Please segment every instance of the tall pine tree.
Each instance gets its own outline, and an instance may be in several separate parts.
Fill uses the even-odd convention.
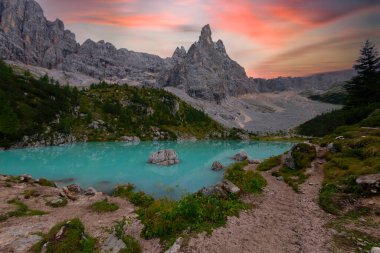
[[[360,52],[360,56],[353,67],[357,72],[357,76],[353,77],[351,81],[347,83],[345,87],[348,93],[348,97],[347,106],[351,107],[356,106],[365,105],[377,102],[380,102],[380,59],[377,51],[376,46],[367,40],[364,45]]]

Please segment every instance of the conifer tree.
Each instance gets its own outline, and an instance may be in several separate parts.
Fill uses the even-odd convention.
[[[364,45],[360,52],[360,56],[353,67],[357,71],[357,75],[348,82],[345,87],[348,93],[348,97],[347,106],[354,106],[370,104],[376,102],[380,102],[380,59],[377,51],[376,46],[367,40]]]

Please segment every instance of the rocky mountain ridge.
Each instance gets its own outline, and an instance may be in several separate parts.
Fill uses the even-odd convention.
[[[194,43],[186,53],[183,47],[181,49],[177,48],[173,56],[175,64],[164,72],[161,76],[158,84],[167,87],[175,87],[185,90],[191,97],[200,98],[209,101],[213,101],[220,103],[228,96],[233,96],[245,94],[251,91],[251,83],[244,69],[229,57],[222,41],[213,42],[211,35],[212,34],[210,26],[206,25],[202,29],[199,41]]]

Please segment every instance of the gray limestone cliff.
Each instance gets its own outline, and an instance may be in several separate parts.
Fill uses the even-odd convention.
[[[158,56],[130,51],[126,49],[117,49],[111,44],[103,41],[95,42],[88,40],[80,46],[76,41],[75,34],[65,29],[62,21],[57,19],[53,22],[47,20],[44,15],[43,11],[39,4],[33,0],[0,0],[0,58],[4,60],[8,60],[20,62],[30,65],[71,72],[77,72],[85,74],[100,80],[108,80],[117,82],[124,79],[130,82],[136,81],[139,84],[154,84],[156,80],[155,77],[161,71],[166,61]]]
[[[171,68],[164,71],[161,75],[158,84],[165,87],[168,86],[184,89],[191,97],[198,98],[219,103],[228,97],[247,93],[250,89],[250,81],[243,68],[229,57],[221,40],[213,42],[211,35],[211,30],[209,25],[205,25],[202,30],[198,42],[194,43],[187,52],[182,49],[177,48],[173,56],[174,60],[172,60],[173,64]]]

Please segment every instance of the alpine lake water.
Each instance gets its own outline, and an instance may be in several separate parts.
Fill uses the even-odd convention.
[[[293,144],[284,142],[240,141],[205,141],[181,142],[171,141],[149,142],[145,141],[135,144],[118,142],[96,143],[79,143],[70,145],[36,148],[30,148],[0,151],[0,174],[13,175],[29,174],[36,178],[43,177],[57,182],[58,186],[62,186],[75,183],[84,188],[91,187],[110,194],[117,184],[133,183],[137,190],[141,190],[155,197],[165,197],[177,199],[186,194],[195,192],[202,188],[216,184],[223,178],[223,171],[216,172],[211,170],[211,166],[214,161],[220,161],[223,165],[228,166],[234,162],[231,157],[244,149],[251,159],[258,159],[262,160],[271,156],[278,155],[290,149]],[[150,164],[146,161],[152,153],[162,149],[174,149],[179,156],[180,163],[172,166],[162,166]]]

